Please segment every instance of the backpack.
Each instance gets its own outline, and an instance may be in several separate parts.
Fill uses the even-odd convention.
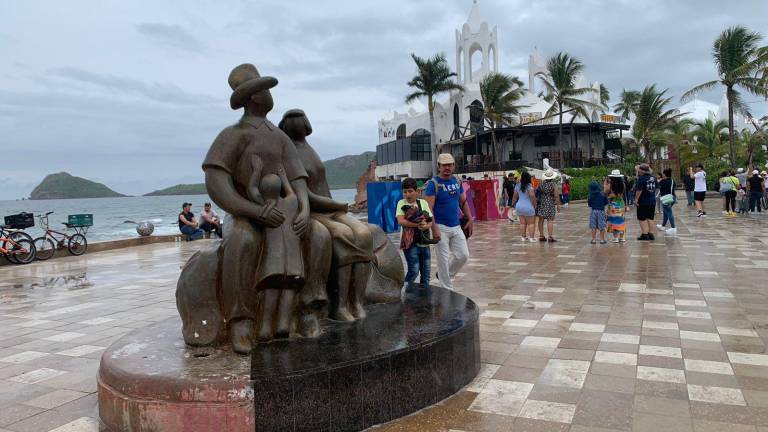
[[[721,180],[720,182],[715,185],[715,189],[722,194],[734,190],[734,186],[732,182],[727,178],[723,178],[726,180]]]
[[[436,177],[433,177],[428,180],[428,182],[433,184],[435,191],[435,196],[437,196],[437,192],[439,187],[444,187],[444,186],[437,182]],[[455,180],[459,185],[462,185],[462,181],[455,175],[451,175],[453,176],[451,178]]]

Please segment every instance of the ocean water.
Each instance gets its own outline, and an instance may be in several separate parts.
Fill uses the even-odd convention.
[[[25,212],[29,212],[36,215],[54,211],[49,217],[50,228],[59,231],[66,230],[62,222],[67,222],[67,216],[71,214],[93,214],[94,224],[89,230],[86,236],[89,241],[101,241],[137,237],[136,223],[143,221],[150,221],[156,226],[153,234],[162,235],[178,233],[177,217],[184,201],[193,203],[192,212],[197,215],[202,209],[204,202],[212,202],[207,195],[174,196],[104,198],[48,200],[0,201],[0,224],[3,216]],[[356,189],[339,189],[331,191],[333,198],[339,201],[352,203],[354,199]],[[25,230],[34,237],[41,235],[42,232],[36,217],[35,222],[36,226]],[[214,205],[214,210],[223,216],[223,212]]]

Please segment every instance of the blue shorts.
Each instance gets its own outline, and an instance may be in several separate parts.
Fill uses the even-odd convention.
[[[592,209],[590,214],[589,225],[589,229],[606,230],[606,214],[604,210],[596,209]]]

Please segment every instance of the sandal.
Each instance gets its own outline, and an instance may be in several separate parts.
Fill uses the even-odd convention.
[[[547,240],[548,242],[552,243],[557,242],[557,240],[550,236]]]
[[[544,236],[540,236],[538,240],[541,242],[546,242],[547,240]]]

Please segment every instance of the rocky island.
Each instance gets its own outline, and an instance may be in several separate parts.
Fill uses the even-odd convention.
[[[145,196],[163,196],[186,195],[203,195],[208,194],[204,183],[198,183],[196,184],[179,184],[166,188],[157,190],[143,195]]]
[[[43,180],[30,194],[30,199],[35,200],[58,199],[95,198],[118,197],[123,197],[128,196],[119,193],[111,189],[103,184],[79,177],[73,176],[66,172],[61,172],[46,176]]]

